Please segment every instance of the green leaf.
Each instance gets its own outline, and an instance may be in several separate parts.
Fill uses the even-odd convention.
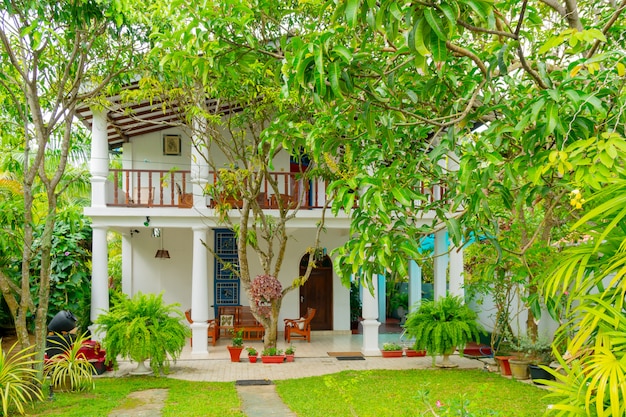
[[[353,57],[351,52],[349,49],[342,45],[335,45],[332,51],[337,55],[343,59],[343,61],[349,64],[352,62]]]
[[[424,17],[420,16],[415,23],[413,27],[409,33],[408,42],[409,48],[416,52],[424,57],[430,55],[430,52],[426,46],[425,47],[424,38],[427,25]]]
[[[360,0],[347,0],[346,5],[345,14],[347,23],[351,27],[355,27],[356,25],[358,12],[360,4]]]
[[[343,97],[340,86],[339,81],[339,74],[341,70],[337,62],[333,62],[330,66],[329,71],[329,78],[331,89],[333,93],[336,97]]]
[[[437,16],[432,8],[426,8],[424,11],[424,15],[428,24],[433,31],[437,36],[440,39],[444,41],[447,40],[442,23],[438,15]]]
[[[439,7],[443,13],[448,22],[448,32],[447,37],[452,39],[456,27],[456,23],[457,15],[453,9],[449,4],[441,4]]]

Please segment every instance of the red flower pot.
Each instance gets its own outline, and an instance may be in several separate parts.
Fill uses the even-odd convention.
[[[402,350],[396,351],[387,351],[383,350],[382,352],[382,356],[386,358],[398,357],[402,357],[403,356],[403,352]]]
[[[227,346],[228,349],[230,354],[231,360],[231,362],[240,362],[240,356],[243,349],[243,347]]]
[[[283,355],[271,356],[265,355],[267,356],[261,356],[262,363],[281,363],[285,360],[285,356]]]
[[[426,356],[426,352],[425,350],[421,350],[417,351],[412,349],[407,349],[406,352],[406,356],[409,357],[422,357]]]
[[[258,356],[248,356],[249,362],[252,363],[256,363],[257,361]]]
[[[513,356],[495,356],[495,358],[498,362],[500,367],[501,374],[506,376],[510,376],[511,375],[511,371],[509,361],[509,359],[514,359],[517,357]]]

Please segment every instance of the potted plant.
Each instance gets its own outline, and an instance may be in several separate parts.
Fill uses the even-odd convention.
[[[232,362],[240,362],[240,356],[243,349],[243,330],[238,330],[236,329],[231,331],[232,336],[231,345],[227,346],[230,356]]]
[[[262,350],[261,357],[262,363],[281,363],[284,361],[285,357],[282,350],[278,349],[275,347],[269,347]]]
[[[498,343],[498,347],[494,355],[494,359],[495,359],[500,369],[501,375],[506,376],[511,376],[511,370],[509,361],[512,359],[515,359],[519,357],[519,355],[515,350],[512,343],[506,340]]]
[[[382,352],[382,356],[387,358],[394,357],[402,357],[403,353],[403,348],[400,344],[392,342],[388,342],[383,344]]]
[[[530,377],[535,384],[542,385],[543,381],[555,379],[554,375],[547,370],[550,364],[553,360],[552,348],[551,343],[545,341],[545,340],[538,339],[529,345],[528,355],[529,363],[528,368]]]
[[[292,345],[291,345],[285,349],[285,354],[286,362],[293,362],[295,357],[295,347]]]
[[[66,339],[62,338],[51,340],[50,343],[57,346],[61,353],[57,354],[46,360],[44,367],[44,375],[50,378],[51,385],[56,389],[62,391],[80,391],[93,389],[93,381],[92,376],[95,372],[94,366],[81,351],[82,344],[89,339],[86,333],[71,339],[67,344]]]
[[[257,361],[258,356],[258,352],[256,348],[249,346],[245,348],[248,354],[248,358],[251,363],[256,363]]]
[[[128,358],[137,363],[137,368],[130,374],[142,374],[167,372],[170,358],[175,360],[179,357],[186,342],[186,338],[190,336],[190,329],[182,323],[183,316],[177,304],[166,305],[163,301],[162,294],[144,294],[139,292],[132,299],[122,294],[116,296],[113,306],[109,311],[99,316],[95,323],[100,331],[105,333],[102,344],[107,354],[107,363],[111,363],[115,366],[117,357]],[[149,359],[152,371],[145,366],[143,362]]]
[[[407,357],[422,357],[426,356],[426,350],[421,350],[415,349],[415,346],[410,347],[412,348],[407,348],[405,352]]]
[[[422,301],[420,307],[409,314],[405,323],[406,335],[415,340],[414,349],[419,350],[425,349],[429,355],[433,355],[433,364],[437,355],[443,355],[443,361],[437,366],[444,367],[458,367],[449,361],[449,356],[458,348],[461,353],[468,341],[479,341],[481,329],[476,320],[477,314],[462,302],[461,297],[447,296],[434,301],[428,300]]]

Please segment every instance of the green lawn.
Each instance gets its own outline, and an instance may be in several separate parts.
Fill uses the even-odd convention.
[[[36,405],[34,411],[31,407],[26,409],[27,416],[101,417],[105,417],[115,408],[121,406],[130,408],[137,404],[125,400],[126,396],[133,391],[157,388],[169,388],[169,396],[163,413],[164,417],[222,416],[227,417],[245,417],[239,409],[240,403],[233,383],[214,383],[183,381],[164,377],[125,377],[123,378],[99,378],[95,380],[95,390],[84,393],[54,393],[54,401],[48,401]]]
[[[315,417],[337,416],[382,417],[421,416],[427,408],[417,393],[427,391],[432,404],[436,409],[436,400],[445,405],[464,400],[470,404],[468,408],[474,416],[531,417],[541,416],[545,410],[548,402],[542,399],[546,391],[529,384],[505,378],[495,373],[487,373],[480,370],[379,370],[366,372],[345,371],[334,375],[282,381],[276,381],[278,392],[288,405],[298,416]]]
[[[433,406],[438,399],[444,406],[460,399],[469,403],[473,416],[532,417],[541,416],[547,404],[542,398],[546,391],[531,385],[504,378],[494,373],[486,373],[479,370],[378,370],[366,372],[348,371],[332,375],[280,381],[275,381],[279,393],[289,407],[295,411],[299,417],[386,416],[422,416],[427,406],[419,399],[418,392],[429,390]],[[55,393],[54,400],[38,404],[34,408],[27,408],[27,416],[106,417],[111,410],[122,405],[131,408],[134,404],[126,400],[126,396],[133,391],[157,388],[168,388],[170,393],[162,416],[196,416],[243,417],[234,383],[209,383],[184,381],[160,377],[127,377],[123,378],[97,378],[95,391],[85,393]]]

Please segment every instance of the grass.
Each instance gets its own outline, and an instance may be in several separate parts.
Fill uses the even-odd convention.
[[[130,400],[125,397],[133,391],[161,388],[170,389],[162,417],[201,416],[245,417],[240,410],[240,402],[234,384],[226,382],[215,383],[186,381],[160,377],[126,377],[124,378],[95,378],[95,390],[85,393],[54,393],[54,400],[36,404],[34,408],[26,408],[26,416],[105,417],[114,409],[118,407],[131,408],[137,404],[137,400]]]
[[[444,406],[461,399],[469,403],[468,410],[476,416],[529,417],[542,416],[549,402],[542,398],[547,392],[535,386],[504,378],[498,374],[485,372],[478,370],[378,370],[365,372],[345,371],[338,374],[292,380],[276,381],[278,393],[289,407],[300,417],[353,416],[365,417],[402,416],[422,416],[428,408],[419,397],[419,391],[428,391],[430,401],[433,405],[439,400]]]
[[[459,399],[465,400],[474,416],[529,417],[541,416],[548,402],[542,398],[547,392],[531,385],[504,378],[497,374],[483,372],[479,370],[377,370],[373,371],[345,371],[337,374],[289,380],[275,381],[279,393],[286,403],[299,417],[334,416],[384,417],[423,416],[426,407],[417,392],[428,390],[433,404],[438,400],[447,405]],[[167,388],[169,392],[163,413],[163,417],[184,416],[205,416],[244,417],[234,383],[230,382],[217,383],[185,381],[161,377],[127,377],[123,378],[95,378],[95,390],[85,393],[54,393],[54,400],[35,404],[34,408],[26,407],[27,416],[105,417],[116,407],[132,408],[137,402],[126,398],[130,392],[158,388]]]

